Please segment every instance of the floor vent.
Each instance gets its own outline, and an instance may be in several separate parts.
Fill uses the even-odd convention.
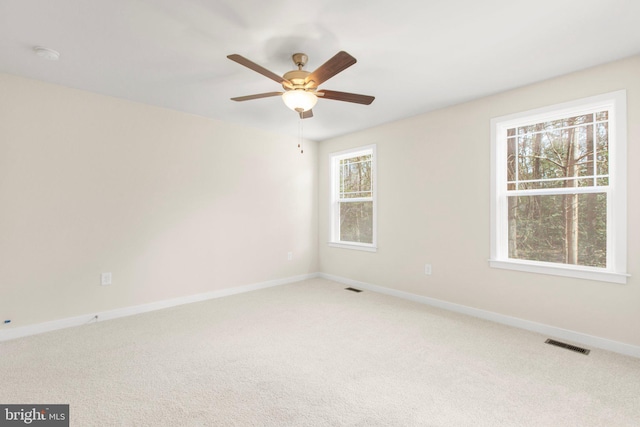
[[[361,292],[363,291],[355,288],[349,287],[348,287],[344,289],[346,290],[359,293],[360,292]]]
[[[590,350],[579,347],[569,344],[562,342],[557,341],[550,339],[546,339],[545,343],[564,348],[569,350],[587,355],[590,353]]]

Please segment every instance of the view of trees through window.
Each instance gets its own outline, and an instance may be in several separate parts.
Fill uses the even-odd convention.
[[[507,129],[508,246],[510,258],[598,267],[606,268],[607,232],[607,193],[609,181],[609,119],[607,110]]]
[[[373,219],[372,164],[372,154],[342,159],[339,163],[339,201],[340,223],[340,241],[364,243],[373,243]]]

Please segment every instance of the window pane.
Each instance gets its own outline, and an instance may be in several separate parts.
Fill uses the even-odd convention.
[[[544,122],[533,125],[524,126],[517,129],[517,135],[530,134],[536,132],[552,132],[561,129],[576,125],[593,122],[593,113],[584,115],[569,117],[551,121]]]
[[[372,193],[371,162],[371,155],[365,155],[341,160],[339,165],[340,169],[340,198],[348,198],[371,197]]]
[[[507,189],[511,190],[515,189],[515,184],[510,183],[516,180],[516,138],[510,136],[507,140],[507,182],[508,180]],[[516,129],[509,129],[507,134],[512,134]]]
[[[586,186],[595,186],[599,181],[593,178],[608,174],[608,123],[602,121],[594,124],[596,117],[607,118],[606,111],[576,116],[509,129],[507,135],[518,135],[507,138],[507,190],[519,190]],[[586,178],[580,180],[575,178]]]
[[[588,187],[592,186],[597,185],[597,179],[595,182],[594,179],[590,177],[591,178],[581,179],[577,180],[577,185],[580,187]]]
[[[597,267],[606,267],[606,218],[607,202],[605,193],[594,193],[590,194],[580,194],[508,197],[509,216],[508,220],[509,258]]]
[[[580,126],[575,129],[575,137],[577,145],[577,152],[574,153],[574,158],[576,166],[576,173],[580,176],[592,176],[595,174],[594,165],[594,155],[595,151],[594,142],[593,125],[584,126]]]
[[[596,146],[597,170],[598,174],[603,175],[608,175],[608,123],[599,123],[596,127],[597,136],[596,139]]]
[[[340,205],[340,241],[364,243],[373,243],[373,202],[342,202]]]

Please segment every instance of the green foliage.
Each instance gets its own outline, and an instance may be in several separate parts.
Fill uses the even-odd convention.
[[[565,215],[565,199],[569,197],[578,197],[578,261],[578,265],[606,268],[606,193],[594,193],[594,194],[534,196],[525,196],[509,197],[509,209],[517,212],[510,222],[509,233],[509,246],[510,258],[558,263],[565,263],[567,237]]]
[[[345,241],[363,243],[373,243],[373,202],[346,202],[340,204],[340,240]]]
[[[361,243],[373,243],[373,211],[372,190],[371,155],[366,155],[340,160],[340,240]]]
[[[602,111],[596,113],[564,118],[508,130],[507,159],[507,189],[524,191],[520,194],[509,197],[509,257],[511,258],[599,267],[606,267],[606,224],[607,202],[605,190],[608,183],[608,112]],[[593,187],[594,193],[537,194],[527,195],[527,190],[580,188]]]
[[[372,193],[371,160],[371,155],[362,156],[345,159],[340,161],[340,198],[350,198],[371,197]]]

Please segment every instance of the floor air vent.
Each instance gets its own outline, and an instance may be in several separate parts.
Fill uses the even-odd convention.
[[[564,348],[569,350],[587,355],[590,353],[590,350],[579,347],[562,342],[557,341],[550,339],[546,339],[545,343]]]
[[[355,288],[349,287],[348,287],[344,289],[346,290],[359,293],[360,292],[361,292],[363,291]]]

